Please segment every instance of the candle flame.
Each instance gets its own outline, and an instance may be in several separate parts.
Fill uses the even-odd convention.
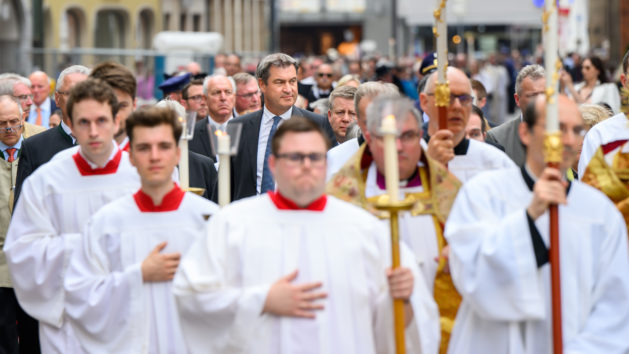
[[[224,131],[220,130],[215,130],[215,133],[213,133],[217,136],[225,136],[228,134]]]
[[[179,116],[178,119],[181,124],[184,120],[183,117]]]

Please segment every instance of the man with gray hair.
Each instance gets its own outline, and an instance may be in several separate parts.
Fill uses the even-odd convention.
[[[235,91],[235,85],[232,79],[224,75],[215,74],[205,78],[203,85],[203,92],[207,101],[208,116],[199,120],[195,123],[193,138],[189,144],[189,149],[197,153],[207,156],[217,162],[216,153],[211,145],[209,137],[209,124],[218,130],[225,130],[228,122],[234,117]]]
[[[518,128],[522,119],[522,112],[519,116],[495,128],[488,131],[486,138],[486,142],[497,144],[504,147],[506,153],[519,167],[524,164],[526,155],[524,146],[519,135]],[[531,101],[532,103],[536,96],[544,93],[546,83],[544,67],[535,64],[526,66],[521,70],[516,79],[514,98],[517,106],[523,111]]]
[[[356,115],[356,122],[362,133],[356,138],[351,139],[330,150],[327,155],[328,163],[327,177],[328,181],[358,150],[365,141],[362,132],[367,131],[366,124],[367,116],[366,112],[369,105],[376,97],[399,97],[399,91],[395,85],[377,82],[367,82],[358,86],[355,92],[353,102]]]
[[[261,107],[261,98],[259,86],[254,76],[246,72],[242,72],[236,74],[232,77],[236,85],[236,93],[235,116],[238,116],[259,110]]]
[[[30,80],[17,74],[11,73],[0,74],[0,95],[10,95],[19,101],[22,113],[22,121],[24,133],[26,137],[45,131],[46,127],[39,126],[26,122],[30,108],[33,103],[32,98],[31,85]]]
[[[0,93],[0,227],[0,243],[4,244],[13,208],[14,188],[19,156],[20,148],[25,137],[35,134],[32,129],[27,133],[25,129],[21,103],[18,99],[14,98],[12,93]],[[4,315],[0,316],[0,353],[18,353],[18,336],[19,340],[19,351],[31,353],[39,351],[37,338],[38,334],[37,322],[25,313],[19,305],[14,292],[8,269],[4,252],[0,250],[0,312]],[[0,79],[0,86],[10,79]]]
[[[356,88],[349,86],[342,86],[333,90],[329,97],[328,119],[331,125],[338,143],[341,144],[347,140],[346,137],[347,130],[350,125],[351,124],[356,121],[356,111],[354,105],[354,97],[356,92]]]
[[[25,140],[22,145],[16,180],[15,191],[15,201],[17,202],[24,180],[39,167],[50,160],[56,153],[60,151],[75,145],[75,139],[71,134],[70,122],[66,107],[66,103],[70,93],[70,89],[79,82],[87,79],[90,71],[87,67],[80,65],[74,65],[67,68],[61,72],[57,81],[55,96],[57,106],[61,109],[63,117],[59,126],[48,130]]]
[[[461,183],[438,162],[430,158],[424,151],[420,142],[423,136],[421,115],[414,107],[412,101],[406,98],[376,97],[367,109],[366,129],[363,133],[366,142],[328,182],[326,193],[366,209],[387,223],[386,215],[374,208],[373,202],[386,193],[384,146],[383,137],[380,131],[383,117],[392,114],[396,117],[396,123],[399,134],[397,140],[397,149],[400,189],[400,199],[413,196],[415,203],[412,210],[400,218],[401,239],[409,246],[418,262],[428,289],[434,296],[440,310],[441,322],[453,323],[456,312],[458,295],[453,286],[444,261],[437,261],[445,246],[442,227],[447,217]],[[439,346],[436,337],[434,345]],[[429,321],[437,319],[424,319]]]
[[[275,183],[274,178],[268,166],[268,158],[271,152],[271,140],[278,126],[284,121],[294,116],[300,116],[313,121],[323,128],[330,140],[334,140],[334,134],[328,121],[325,117],[306,111],[294,106],[298,96],[297,61],[290,56],[282,53],[274,53],[263,58],[256,69],[256,75],[260,89],[264,95],[264,105],[261,110],[231,120],[228,124],[242,124],[242,131],[237,155],[232,158],[231,168],[232,186],[232,201],[275,190]]]

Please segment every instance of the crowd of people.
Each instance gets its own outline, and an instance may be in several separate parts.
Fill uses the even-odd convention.
[[[563,151],[559,168],[547,167],[544,156],[548,72],[513,52],[509,58],[490,56],[482,66],[464,56],[453,56],[445,74],[451,95],[442,127],[436,102],[438,57],[432,54],[416,62],[401,60],[398,66],[373,56],[358,60],[296,59],[285,53],[272,53],[250,67],[236,54],[215,56],[213,73],[205,74],[194,61],[159,84],[165,99],[155,104],[148,103],[153,81],[116,62],[69,66],[59,73],[53,88],[48,74],[37,70],[26,77],[8,72],[0,75],[0,353],[394,353],[393,300],[403,301],[406,353],[550,353],[552,348],[548,208],[559,204],[563,338],[566,353],[629,353],[629,252],[627,228],[629,221],[629,120],[621,110],[619,86],[609,82],[601,60],[591,55],[578,66],[574,57],[560,73],[559,118]],[[383,119],[395,116],[400,198],[413,201],[410,211],[399,215],[401,267],[392,268],[389,214],[375,206],[387,192]],[[240,137],[228,167],[221,166],[212,133],[240,126]],[[218,170],[229,167],[230,204],[218,208]],[[188,149],[180,149],[183,117],[196,116]],[[621,87],[629,91],[629,51],[622,59]],[[201,191],[198,196],[179,187],[182,174],[189,175],[189,185]],[[188,171],[179,170],[182,156],[187,160]]]

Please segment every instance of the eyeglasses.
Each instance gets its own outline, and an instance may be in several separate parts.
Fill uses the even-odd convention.
[[[255,96],[260,94],[260,90],[257,90],[257,91],[245,94],[237,94],[238,97],[241,97],[246,99],[250,99]]]
[[[22,125],[16,125],[14,126],[0,127],[0,132],[7,134],[13,132],[17,132],[24,126]]]
[[[456,95],[451,94],[450,97],[450,105],[454,105],[455,99],[458,99],[460,103],[464,106],[471,105],[474,97],[468,94]],[[427,93],[428,96],[433,96],[436,94],[432,93]]]
[[[326,153],[315,153],[305,154],[297,152],[287,153],[274,155],[279,159],[286,159],[289,164],[294,166],[303,164],[306,158],[308,158],[313,166],[319,166],[323,165],[323,164],[326,159]]]
[[[68,96],[70,93],[70,91],[63,91],[57,90],[56,92],[63,96]]]
[[[575,126],[572,128],[572,132],[575,136],[579,137],[583,137],[585,136],[587,132],[583,126]],[[568,128],[563,124],[560,124],[560,130],[562,134],[566,134],[568,132]]]
[[[33,100],[33,96],[32,94],[30,95],[25,94],[23,95],[13,96],[20,101],[25,101],[29,99]]]
[[[416,144],[418,140],[418,139],[421,135],[421,132],[417,130],[410,130],[404,132],[398,136],[398,138],[403,145],[407,145]],[[383,139],[383,135],[375,135],[375,139],[381,140]]]
[[[333,74],[331,73],[320,73],[316,74],[321,78],[325,76],[329,78],[332,78],[333,76]]]
[[[199,102],[197,101],[201,101],[205,98],[204,97],[203,95],[194,95],[196,96],[192,96],[185,99],[188,100],[195,101]]]

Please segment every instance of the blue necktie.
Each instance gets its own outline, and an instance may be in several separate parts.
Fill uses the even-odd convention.
[[[273,191],[275,186],[274,180],[271,172],[268,165],[268,159],[271,153],[271,142],[280,121],[282,117],[276,116],[273,119],[273,124],[270,130],[266,146],[264,158],[263,171],[261,185],[261,195],[269,191]]]

